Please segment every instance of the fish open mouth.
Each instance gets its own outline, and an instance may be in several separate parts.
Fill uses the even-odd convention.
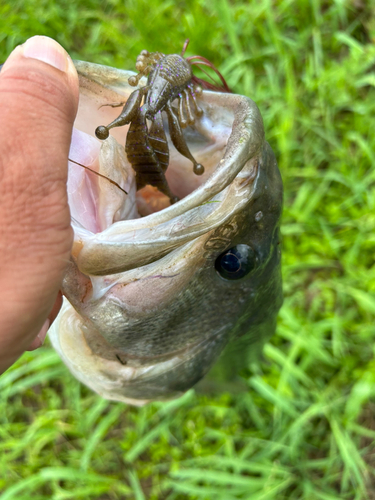
[[[127,126],[111,130],[111,138],[101,143],[93,135],[98,124],[110,122],[118,113],[118,108],[111,107],[116,103],[125,101],[134,89],[127,84],[131,72],[117,70],[112,79],[106,74],[105,83],[101,83],[101,66],[77,61],[81,89],[79,109],[75,125],[79,132],[74,133],[70,158],[76,162],[87,166],[117,183],[128,195],[110,182],[73,163],[68,184],[69,197],[76,239],[73,254],[81,271],[90,275],[103,275],[121,272],[144,265],[161,257],[174,248],[214,229],[240,211],[248,201],[251,194],[259,153],[264,141],[263,123],[258,109],[254,102],[242,96],[212,92],[205,92],[200,104],[204,114],[186,133],[186,139],[191,152],[198,162],[204,165],[205,173],[201,176],[195,176],[190,161],[179,154],[171,145],[170,164],[165,174],[171,189],[181,200],[169,207],[165,197],[153,188],[147,187],[137,193],[131,168],[124,151]]]
[[[73,222],[94,233],[98,233],[120,220],[137,219],[160,211],[170,206],[170,199],[155,187],[148,185],[136,192],[135,173],[125,153],[124,146],[129,127],[125,126],[120,129],[114,129],[108,139],[102,142],[93,136],[93,121],[88,122],[85,117],[86,112],[95,115],[95,122],[111,120],[117,109],[108,104],[97,106],[97,103],[81,98],[81,107],[73,131],[69,165],[68,193]],[[205,167],[204,175],[197,176],[193,172],[192,163],[180,155],[169,138],[170,161],[166,174],[167,181],[171,191],[180,199],[184,198],[202,185],[210,176],[223,157],[234,119],[233,113],[227,110],[218,122],[209,118],[206,112],[193,129],[189,126],[185,133],[185,137],[191,151]],[[164,125],[169,139],[167,121]],[[85,109],[89,105],[91,112]]]

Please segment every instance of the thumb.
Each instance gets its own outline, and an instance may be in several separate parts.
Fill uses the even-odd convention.
[[[0,372],[14,361],[28,346],[38,333],[54,304],[69,257],[72,241],[72,234],[66,188],[68,156],[73,124],[78,104],[78,77],[71,59],[62,47],[50,38],[37,36],[30,39],[23,45],[16,48],[5,63],[0,74],[0,129],[2,133],[0,147]]]

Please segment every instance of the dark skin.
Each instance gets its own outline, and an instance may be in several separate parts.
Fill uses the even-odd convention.
[[[55,318],[61,306],[62,299],[60,289],[63,276],[69,259],[73,236],[71,227],[66,187],[68,158],[72,129],[78,105],[78,79],[73,63],[63,48],[51,39],[44,37],[33,37],[23,45],[16,48],[5,63],[0,74],[0,127],[1,133],[0,158],[0,374],[19,358],[25,350],[35,349],[41,346],[49,326]]]

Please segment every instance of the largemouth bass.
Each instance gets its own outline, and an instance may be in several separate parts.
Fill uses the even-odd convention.
[[[71,262],[63,283],[64,304],[49,333],[53,345],[76,378],[104,397],[139,405],[151,401],[178,397],[204,377],[218,360],[232,372],[255,350],[255,345],[266,340],[274,333],[277,313],[282,303],[279,222],[282,206],[282,182],[274,155],[265,138],[262,118],[256,105],[251,99],[238,95],[204,91],[198,100],[203,113],[183,134],[193,157],[206,168],[203,176],[194,176],[190,162],[176,151],[168,138],[170,155],[166,178],[172,191],[181,200],[172,205],[157,189],[147,186],[136,193],[135,177],[124,150],[128,126],[113,129],[109,138],[102,142],[95,138],[94,131],[101,124],[111,122],[118,114],[115,103],[124,103],[134,90],[128,83],[128,78],[135,73],[84,62],[76,62],[80,80],[80,101],[70,153],[68,193],[75,236]],[[88,167],[102,175],[96,175],[79,165]]]

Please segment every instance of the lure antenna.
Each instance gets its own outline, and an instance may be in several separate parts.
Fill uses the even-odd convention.
[[[185,40],[184,44],[182,49],[181,56],[184,56],[185,53],[189,44],[190,40],[189,38]]]
[[[229,88],[225,79],[218,69],[207,59],[201,56],[196,55],[185,58],[190,62],[191,65],[202,66],[206,66],[212,69],[220,79],[223,85],[214,85],[206,81],[194,76],[193,81],[200,84],[205,88],[212,90],[214,90],[231,93],[231,89]],[[212,76],[202,69],[204,68],[199,68],[202,72],[206,74],[211,80],[213,80]]]

